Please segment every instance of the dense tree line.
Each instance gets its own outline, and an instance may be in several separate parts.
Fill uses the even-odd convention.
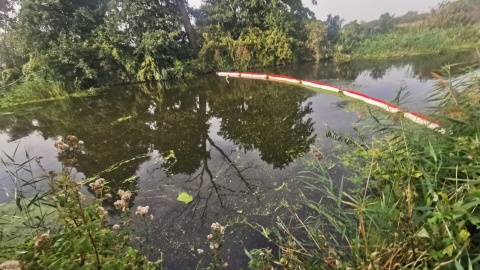
[[[324,39],[324,32],[310,25],[315,24],[322,28],[312,12],[303,6],[301,0],[205,0],[199,9],[191,9],[185,0],[160,0],[154,1],[134,0],[0,0],[0,20],[2,32],[0,51],[0,66],[2,70],[2,81],[12,81],[24,76],[35,76],[62,83],[67,87],[79,89],[88,86],[122,82],[160,80],[223,68],[246,67],[282,64],[307,59],[320,58],[319,49]]]
[[[429,27],[443,27],[478,22],[480,0],[463,0],[443,4],[428,14],[409,13],[398,17],[388,13],[381,15],[379,19],[369,22],[351,22],[345,25],[340,17],[329,15],[325,21],[317,20],[312,11],[304,7],[301,0],[204,0],[199,9],[190,8],[185,0],[0,0],[0,92],[4,91],[5,86],[20,79],[27,80],[33,77],[62,84],[67,89],[83,89],[87,87],[116,83],[172,79],[222,69],[244,69],[261,66],[280,65],[295,62],[335,58],[352,53],[367,37],[398,31],[399,26],[420,23]]]

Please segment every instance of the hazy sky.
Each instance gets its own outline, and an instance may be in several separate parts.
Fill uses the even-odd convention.
[[[318,4],[319,5],[313,6],[310,0],[303,0],[304,5],[308,7],[315,12],[317,19],[325,20],[328,14],[338,15],[347,21],[357,20],[361,21],[362,20],[369,21],[374,19],[378,19],[380,15],[387,12],[398,15],[402,15],[409,11],[429,11],[430,9],[435,7],[445,0],[398,0],[394,1],[390,0],[317,0]],[[198,7],[202,0],[188,0],[190,5]]]

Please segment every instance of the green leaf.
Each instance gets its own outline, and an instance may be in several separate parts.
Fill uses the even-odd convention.
[[[438,260],[443,258],[443,254],[437,251],[432,249],[432,250],[429,251],[430,256],[435,260]]]
[[[181,202],[183,202],[187,204],[190,203],[193,199],[193,197],[187,193],[185,192],[181,192],[178,197],[177,200]]]
[[[460,262],[456,260],[455,262],[455,266],[457,270],[464,270],[464,269]]]
[[[435,162],[437,162],[437,157],[434,150],[432,145],[430,141],[429,142],[429,147],[430,155],[433,157]]]
[[[23,210],[21,203],[21,198],[17,197],[15,201],[16,201],[16,204],[20,211],[24,211]]]
[[[85,236],[86,237],[82,237],[79,241],[75,243],[77,253],[78,252],[89,252],[91,249],[90,240]]]
[[[458,236],[461,241],[464,242],[470,237],[470,233],[466,230],[465,229],[461,230]]]
[[[113,123],[115,124],[116,123],[120,123],[128,120],[134,117],[135,116],[129,115],[131,116],[127,116],[116,119]]]
[[[413,176],[416,178],[420,178],[423,174],[423,173],[418,171],[416,172],[415,172]]]
[[[248,256],[251,261],[255,261],[255,259],[254,258],[248,250],[244,248],[245,254]]]
[[[454,244],[452,244],[443,249],[441,253],[443,254],[447,254],[448,256],[452,256],[453,252],[455,248]]]
[[[469,216],[468,220],[473,224],[478,226],[479,224],[480,226],[480,217],[475,216],[471,215],[473,216]]]
[[[132,257],[134,257],[136,254],[136,252],[134,248],[130,247],[129,248],[127,252],[129,256],[130,255]]]
[[[421,238],[430,238],[430,236],[428,232],[427,232],[425,228],[423,228],[415,235]]]

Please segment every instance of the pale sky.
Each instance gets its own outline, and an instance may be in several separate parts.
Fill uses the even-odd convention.
[[[368,21],[378,19],[381,14],[388,12],[397,16],[402,15],[409,11],[414,11],[425,12],[435,7],[445,0],[399,0],[395,1],[389,0],[317,0],[318,4],[319,5],[313,6],[311,0],[302,0],[305,6],[309,7],[316,15],[316,19],[325,20],[328,14],[338,15],[347,22],[354,20],[362,21],[363,20]],[[189,5],[199,7],[202,0],[188,0]]]

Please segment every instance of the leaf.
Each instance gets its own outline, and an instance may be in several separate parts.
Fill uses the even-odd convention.
[[[423,174],[422,172],[417,172],[419,171],[415,172],[413,176],[416,178],[420,178]]]
[[[15,201],[16,201],[16,204],[20,211],[24,211],[23,210],[21,203],[21,198],[19,197],[17,197]]]
[[[136,254],[136,252],[134,248],[130,247],[129,248],[127,252],[127,254],[131,256],[132,257],[134,257]]]
[[[470,216],[468,219],[471,223],[478,226],[479,224],[480,226],[480,218],[476,216]]]
[[[119,123],[129,120],[135,116],[129,115],[131,116],[127,116],[116,119],[113,123],[113,124],[118,123]]]
[[[470,233],[466,230],[465,229],[461,230],[458,236],[461,241],[464,242],[470,237]]]
[[[245,254],[248,256],[251,261],[255,261],[255,259],[254,258],[248,250],[244,248]]]
[[[86,237],[82,237],[80,240],[75,243],[77,253],[78,252],[89,252],[91,250],[91,246],[88,238]]]
[[[422,238],[430,238],[430,236],[428,232],[427,232],[425,228],[423,228],[415,235]]]
[[[443,249],[441,253],[444,254],[448,254],[448,256],[452,256],[453,252],[455,248],[454,244],[452,244]]]
[[[434,150],[432,145],[430,141],[429,142],[429,150],[430,154],[434,159],[435,162],[437,162],[437,157]]]
[[[458,260],[455,260],[455,264],[456,270],[464,270],[463,266],[461,264]]]
[[[177,200],[181,202],[183,202],[187,204],[190,203],[193,199],[193,197],[187,193],[185,192],[181,192],[178,197]]]

